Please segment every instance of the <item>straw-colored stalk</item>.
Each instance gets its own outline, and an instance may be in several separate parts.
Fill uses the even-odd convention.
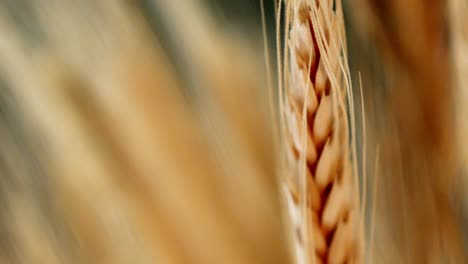
[[[240,263],[289,263],[280,215],[280,202],[275,175],[273,146],[266,116],[267,110],[255,56],[246,43],[212,21],[196,1],[26,1],[17,5],[10,1],[0,3],[0,31],[5,37],[0,40],[0,188],[1,230],[0,263],[169,263],[173,264]],[[26,123],[28,129],[14,129],[20,123]]]
[[[450,36],[452,37],[451,42],[453,46],[452,54],[455,66],[455,82],[457,97],[456,105],[458,114],[456,117],[459,130],[459,139],[462,144],[460,151],[462,152],[463,162],[467,168],[468,166],[468,140],[466,136],[468,133],[468,108],[466,104],[468,100],[468,26],[468,22],[464,14],[468,11],[468,2],[460,0],[450,0],[450,21],[453,34]]]
[[[381,170],[376,219],[376,235],[373,246],[379,263],[466,263],[466,251],[463,244],[461,224],[455,191],[459,185],[459,150],[461,145],[456,140],[456,119],[464,114],[454,108],[457,94],[451,77],[456,69],[450,56],[454,43],[462,36],[460,30],[447,22],[455,20],[455,16],[447,13],[450,1],[434,0],[362,0],[349,2],[350,29],[355,22],[354,27],[360,39],[353,47],[361,46],[358,51],[354,51],[362,70],[365,83],[366,95],[375,115],[370,121],[371,141],[379,142],[381,153]]]
[[[287,49],[284,67],[285,93],[281,106],[284,113],[286,142],[288,195],[293,223],[298,260],[302,263],[356,263],[361,259],[360,218],[355,179],[355,164],[351,162],[350,133],[347,111],[347,100],[350,88],[348,80],[349,72],[346,61],[346,53],[343,18],[340,1],[315,1],[299,0],[286,2],[286,20],[287,26],[285,41]]]

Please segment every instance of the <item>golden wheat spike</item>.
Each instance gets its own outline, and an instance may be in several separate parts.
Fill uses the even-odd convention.
[[[288,60],[284,65],[287,69],[286,97],[283,103],[287,132],[286,139],[288,153],[284,156],[289,160],[288,180],[291,209],[299,212],[299,218],[294,227],[297,231],[296,242],[300,252],[298,258],[307,263],[332,263],[359,262],[361,258],[359,220],[359,205],[356,196],[353,165],[351,161],[346,100],[346,96],[349,84],[347,80],[348,70],[345,62],[346,50],[343,44],[344,34],[344,27],[339,4],[332,1],[288,1],[286,4],[290,17],[287,22],[289,31],[286,35],[285,44],[288,48]]]
[[[467,139],[461,132],[459,141],[454,140],[455,118],[463,119],[451,109],[452,95],[465,85],[465,50],[468,31],[463,17],[468,7],[465,0],[450,0],[450,18],[446,18],[446,4],[440,0],[375,0],[347,1],[349,10],[356,10],[357,26],[383,72],[378,76],[363,70],[364,91],[360,92],[362,119],[366,119],[364,103],[379,103],[379,111],[370,112],[371,141],[366,140],[366,126],[357,132],[350,74],[342,4],[340,0],[275,0],[277,39],[285,38],[277,43],[279,110],[275,108],[270,71],[265,82],[255,34],[248,35],[223,24],[201,0],[80,0],[0,1],[0,234],[0,263],[24,264],[85,263],[253,264],[378,263],[465,263],[454,201],[465,194],[463,188],[453,188],[459,163],[459,143]],[[366,177],[367,144],[376,151],[372,195],[367,195]],[[265,65],[270,67],[267,13],[262,10],[258,17],[264,24]],[[358,177],[356,136],[360,132],[364,138],[358,149],[363,153],[361,171]],[[380,86],[367,85],[370,78],[386,88],[384,99],[368,98],[382,91]],[[369,246],[364,241],[365,217],[370,218]],[[371,213],[365,213],[367,196],[374,202]],[[366,64],[368,57],[361,56],[350,62]]]

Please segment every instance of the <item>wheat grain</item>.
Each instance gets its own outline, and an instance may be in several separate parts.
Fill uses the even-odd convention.
[[[288,47],[288,59],[285,63],[287,78],[285,97],[282,102],[285,116],[289,148],[288,159],[291,178],[288,181],[291,200],[290,206],[301,213],[302,220],[294,227],[298,230],[296,240],[299,251],[298,260],[302,263],[352,263],[359,262],[361,255],[359,246],[358,213],[359,208],[353,181],[353,169],[349,154],[348,123],[344,102],[349,83],[347,79],[347,65],[343,63],[346,50],[342,42],[344,38],[344,27],[340,11],[341,5],[340,1],[313,1],[299,0],[286,3],[292,16],[286,23],[288,24],[285,43]]]

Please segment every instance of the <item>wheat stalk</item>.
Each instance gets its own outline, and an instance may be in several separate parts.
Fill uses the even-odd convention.
[[[255,54],[248,43],[214,21],[198,1],[46,1],[0,2],[0,30],[6,37],[0,40],[0,180],[0,207],[5,217],[0,218],[0,263],[234,263],[289,263],[280,215],[273,146],[266,114],[268,110]],[[28,129],[15,128],[16,123],[26,123]],[[33,142],[46,142],[44,147]],[[28,26],[19,27],[19,20]],[[37,36],[30,33],[38,28]],[[28,151],[25,146],[38,151]]]
[[[361,257],[360,250],[358,201],[354,184],[355,167],[350,158],[348,121],[345,100],[350,87],[347,67],[345,62],[346,48],[343,43],[344,31],[340,1],[300,1],[288,1],[286,10],[287,16],[287,30],[285,40],[289,52],[285,56],[285,98],[281,102],[285,117],[288,170],[288,191],[291,213],[295,216],[294,227],[297,231],[296,238],[299,260],[308,263],[357,263]]]
[[[449,0],[450,10],[450,24],[454,33],[451,35],[452,39],[452,57],[454,61],[455,68],[454,77],[455,78],[454,85],[456,86],[457,98],[456,102],[457,111],[462,114],[457,115],[458,133],[458,140],[466,146],[468,146],[465,142],[467,142],[466,134],[468,133],[468,121],[467,117],[468,109],[464,103],[468,98],[468,74],[467,76],[468,68],[468,24],[464,15],[468,9],[468,2],[459,0]],[[468,167],[468,147],[466,147],[461,149],[463,162]]]
[[[376,238],[373,243],[376,252],[366,251],[377,256],[381,263],[466,263],[458,216],[456,186],[461,184],[456,183],[459,173],[457,168],[459,143],[455,139],[455,123],[460,111],[454,111],[455,91],[451,77],[455,68],[449,56],[460,35],[455,26],[446,22],[455,20],[453,12],[448,17],[448,5],[453,1],[427,0],[398,1],[394,0],[361,0],[348,5],[350,13],[354,11],[349,24],[357,32],[351,46],[362,48],[353,52],[357,57],[366,59],[353,61],[363,73],[368,98],[372,100],[371,135],[373,141],[381,144],[381,170],[378,199],[379,205],[376,214]]]

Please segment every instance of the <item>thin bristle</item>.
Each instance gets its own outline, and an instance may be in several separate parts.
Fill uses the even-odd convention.
[[[375,227],[375,221],[377,202],[378,184],[379,172],[380,152],[380,148],[377,144],[376,151],[376,155],[374,167],[373,182],[372,186],[373,188],[373,193],[371,203],[372,201],[371,212],[370,229],[369,244],[369,263],[375,263],[373,262],[374,254],[374,249]]]
[[[362,78],[359,72],[359,85],[361,105],[361,111],[362,119],[361,117],[362,127],[362,140],[363,138],[362,149],[361,165],[362,171],[362,182],[363,186],[361,204],[360,209],[361,207],[361,219],[360,228],[362,233],[362,237],[364,237],[363,233],[365,229],[365,222],[367,198],[367,167],[366,163],[367,157],[367,138],[366,119],[366,115],[364,103],[364,99],[362,85]],[[363,239],[363,247],[366,248],[366,241],[367,240]]]
[[[264,51],[264,55],[266,74],[268,93],[269,104],[273,130],[274,141],[277,145],[279,142],[279,137],[278,132],[280,128],[277,123],[278,121],[276,108],[274,100],[274,91],[272,78],[270,58],[269,51],[269,47],[268,43],[269,43],[268,35],[266,27],[266,22],[265,13],[264,0],[260,0],[261,21],[262,27],[262,31]]]

